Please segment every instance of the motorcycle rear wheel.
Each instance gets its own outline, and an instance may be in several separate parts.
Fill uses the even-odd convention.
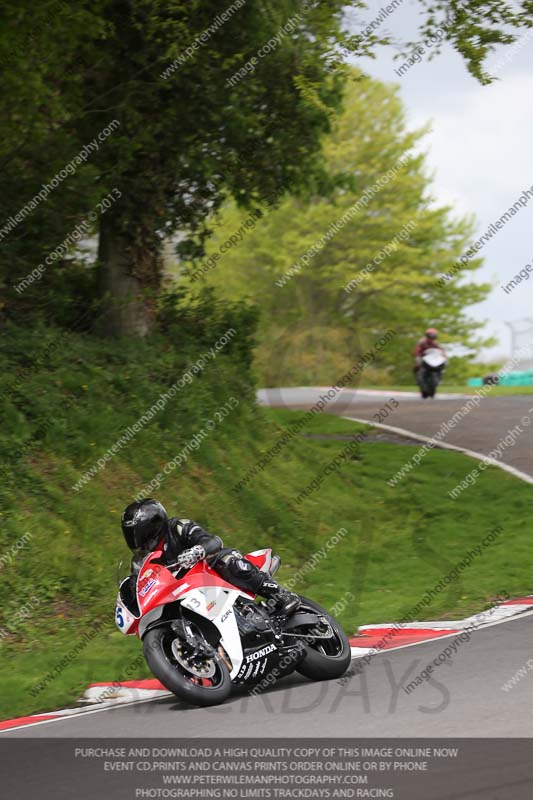
[[[314,602],[302,597],[302,605],[300,610],[308,609],[318,613],[327,619],[334,633],[332,639],[324,640],[317,640],[316,644],[304,644],[306,656],[296,669],[299,673],[315,681],[335,679],[341,677],[349,667],[351,662],[351,648],[347,637],[337,621],[320,606]]]
[[[172,643],[177,637],[175,632],[169,627],[156,627],[148,631],[143,639],[144,656],[151,671],[159,681],[179,698],[191,704],[204,707],[220,704],[226,700],[230,694],[232,685],[228,668],[218,655],[213,657],[214,675],[208,680],[197,677],[176,660],[172,650]]]

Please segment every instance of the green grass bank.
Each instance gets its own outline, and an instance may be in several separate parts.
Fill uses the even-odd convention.
[[[4,599],[0,616],[0,667],[2,679],[1,717],[47,710],[75,700],[89,682],[147,676],[138,640],[124,638],[115,627],[116,563],[128,556],[120,531],[121,509],[178,454],[187,454],[154,492],[171,513],[193,518],[243,552],[271,545],[284,559],[279,578],[331,609],[336,606],[340,620],[350,633],[363,623],[399,620],[491,531],[500,526],[503,532],[427,607],[428,618],[462,616],[485,607],[499,593],[519,594],[531,591],[529,556],[533,512],[530,487],[492,467],[454,503],[446,494],[472,467],[462,455],[434,450],[426,456],[422,466],[394,488],[386,482],[413,453],[412,447],[362,441],[356,445],[347,438],[368,429],[335,417],[317,415],[238,492],[233,489],[303,413],[256,408],[250,369],[254,325],[244,308],[210,313],[208,324],[200,310],[185,322],[194,328],[194,339],[184,336],[185,320],[146,342],[106,342],[89,336],[44,329],[7,328],[2,341],[0,392],[4,424],[0,436],[3,456],[0,489],[0,567]],[[238,333],[78,490],[71,488],[167,390],[233,326]],[[215,419],[215,428],[193,449],[194,436]],[[233,396],[239,403],[218,421],[217,415]],[[54,676],[38,689],[48,673]],[[320,432],[329,438],[307,437]]]

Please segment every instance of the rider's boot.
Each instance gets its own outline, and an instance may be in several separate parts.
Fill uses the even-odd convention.
[[[269,611],[287,615],[294,613],[300,607],[300,600],[299,596],[289,591],[276,582],[271,576],[260,570],[237,551],[228,548],[221,551],[209,560],[210,566],[214,568],[224,579],[245,591],[260,595],[268,599],[266,605]]]
[[[293,614],[301,606],[301,601],[298,595],[288,590],[283,587],[270,577],[268,577],[262,583],[259,593],[267,599],[267,604],[268,609],[287,616]]]

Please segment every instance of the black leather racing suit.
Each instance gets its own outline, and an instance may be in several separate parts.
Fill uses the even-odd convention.
[[[299,598],[279,585],[271,576],[259,569],[237,551],[229,548],[224,548],[220,537],[210,534],[195,522],[187,519],[170,518],[167,531],[163,537],[163,563],[169,564],[175,562],[178,556],[195,545],[199,545],[204,548],[207,562],[225,580],[243,590],[272,599],[276,607],[285,613],[291,613],[299,606]],[[146,552],[136,554],[132,560],[132,571],[137,573],[142,561],[146,556]]]

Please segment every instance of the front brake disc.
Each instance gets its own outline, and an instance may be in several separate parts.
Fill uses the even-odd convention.
[[[201,678],[211,678],[215,674],[216,668],[214,659],[199,658],[193,653],[185,653],[183,643],[178,637],[172,641],[171,649],[175,659],[183,668],[195,676]]]

